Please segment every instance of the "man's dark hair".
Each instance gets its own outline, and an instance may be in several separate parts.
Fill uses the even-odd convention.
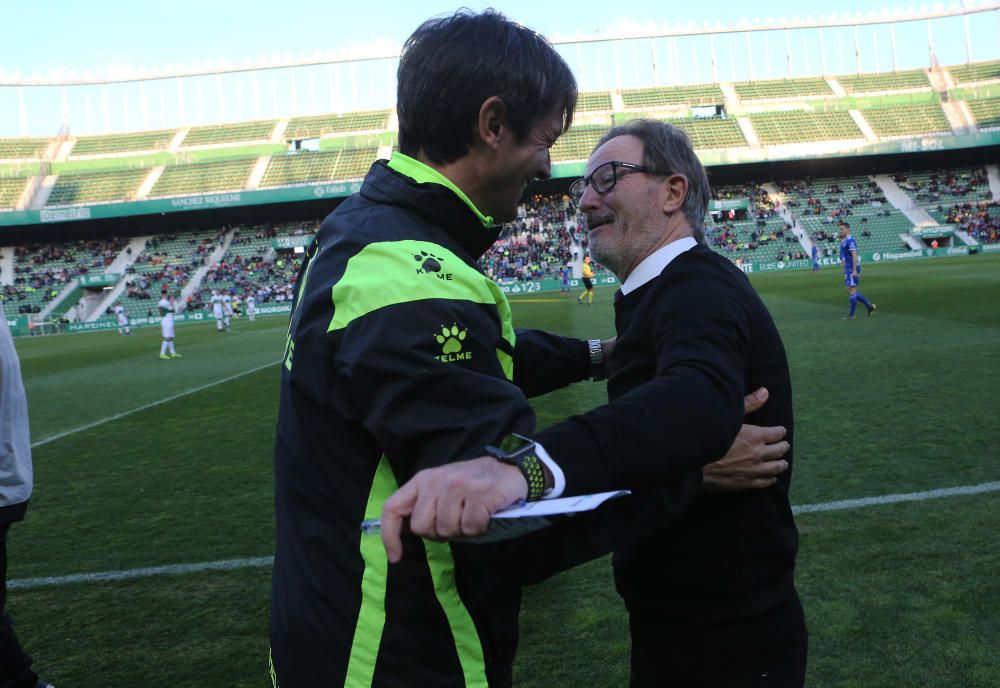
[[[610,129],[595,146],[595,150],[611,139],[626,135],[634,136],[643,142],[643,156],[642,165],[653,172],[666,175],[681,174],[688,180],[688,190],[682,207],[696,241],[701,244],[705,244],[704,220],[711,193],[706,170],[695,154],[691,140],[683,130],[663,121],[647,119],[637,119]]]
[[[431,19],[420,26],[405,42],[397,74],[397,110],[399,122],[399,150],[412,157],[421,151],[431,161],[440,164],[452,162],[464,156],[474,143],[480,107],[486,99],[498,95],[506,107],[506,123],[520,142],[545,115],[558,106],[563,110],[564,131],[570,126],[577,99],[577,84],[567,64],[544,37],[491,9],[479,14],[463,9],[448,17]]]

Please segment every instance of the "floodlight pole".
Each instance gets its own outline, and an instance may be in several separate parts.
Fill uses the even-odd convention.
[[[18,89],[19,109],[20,119],[21,135],[27,138],[27,113],[24,95],[24,87],[20,86]]]
[[[747,59],[749,78],[750,81],[753,81],[754,77],[753,72],[753,65],[751,43],[750,33],[746,31],[745,36],[747,55]]]
[[[889,25],[891,46],[892,58],[892,65],[893,71],[897,71],[897,60],[896,41],[894,28],[894,24],[890,23]]]
[[[719,83],[717,64],[716,47],[715,45],[714,34],[709,34],[711,61],[712,78],[715,83]]]
[[[787,78],[791,79],[793,75],[792,64],[792,55],[789,30],[785,29],[784,33],[785,37]]]
[[[101,88],[102,100],[102,105],[104,128],[105,133],[110,133],[110,116],[108,99],[107,86],[102,84]]]
[[[861,59],[861,52],[859,40],[858,27],[857,25],[853,25],[853,33],[856,62],[856,71],[859,76],[862,72]]]
[[[963,16],[965,38],[967,55],[967,63],[971,63],[973,60],[971,46],[970,34],[969,27],[968,15]]]
[[[819,28],[819,33],[820,55],[821,67],[821,71],[824,77],[827,73],[825,55],[825,48],[823,28]]]

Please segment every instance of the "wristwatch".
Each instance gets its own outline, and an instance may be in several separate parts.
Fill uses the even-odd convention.
[[[588,340],[588,345],[591,367],[591,379],[595,381],[600,381],[606,379],[606,372],[605,359],[601,340],[597,339]]]
[[[518,448],[509,451],[490,445],[485,447],[485,454],[490,456],[501,462],[515,466],[519,469],[527,482],[528,490],[526,501],[539,501],[544,495],[546,486],[544,469],[535,449],[535,442],[525,437],[514,434],[505,439],[504,445],[513,442]]]

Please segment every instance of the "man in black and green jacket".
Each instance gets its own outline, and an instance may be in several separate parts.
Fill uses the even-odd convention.
[[[480,272],[475,262],[497,237],[495,222],[512,219],[526,184],[550,175],[549,148],[570,123],[577,90],[568,67],[543,38],[493,12],[428,22],[409,39],[399,70],[400,149],[405,152],[374,164],[359,193],[345,202],[323,223],[300,272],[284,361],[275,455],[277,538],[272,588],[271,645],[273,678],[284,688],[308,685],[387,686],[482,686],[507,684],[516,640],[517,586],[491,578],[486,548],[413,540],[404,561],[390,568],[379,537],[362,536],[360,521],[379,516],[384,500],[419,469],[477,455],[512,432],[532,432],[535,420],[526,398],[592,375],[588,343],[536,332],[515,332],[503,290]],[[448,72],[449,65],[461,65],[464,73],[434,83],[433,73]],[[448,112],[474,102],[472,112]]]
[[[299,274],[282,371],[281,394],[274,458],[277,537],[273,574],[270,634],[272,680],[279,686],[499,686],[510,685],[521,585],[574,562],[572,552],[552,558],[556,565],[532,568],[532,538],[496,545],[448,544],[404,535],[405,553],[391,566],[380,538],[361,534],[361,521],[379,517],[387,497],[422,469],[481,455],[486,444],[500,444],[512,433],[532,433],[536,421],[526,398],[603,373],[601,344],[512,328],[510,308],[501,289],[476,267],[476,261],[497,237],[496,223],[512,219],[528,182],[551,176],[549,149],[570,124],[577,88],[567,65],[541,36],[490,11],[428,21],[408,39],[398,72],[399,153],[372,166],[359,192],[328,217],[310,247]],[[535,469],[544,473],[549,496],[558,496],[567,484],[559,467],[538,446]],[[671,487],[679,509],[701,482],[691,470]],[[723,433],[702,462],[722,456],[734,437]],[[497,470],[521,474],[518,467],[497,462]],[[542,542],[559,546],[548,534]]]

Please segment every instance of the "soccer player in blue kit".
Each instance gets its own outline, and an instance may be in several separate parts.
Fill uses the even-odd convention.
[[[860,279],[861,265],[856,242],[851,233],[850,225],[842,220],[839,224],[841,231],[842,240],[840,246],[840,260],[844,265],[845,283],[850,301],[850,310],[845,319],[850,320],[855,318],[856,305],[859,300],[865,306],[870,317],[876,309],[876,305],[870,302],[858,289]]]

